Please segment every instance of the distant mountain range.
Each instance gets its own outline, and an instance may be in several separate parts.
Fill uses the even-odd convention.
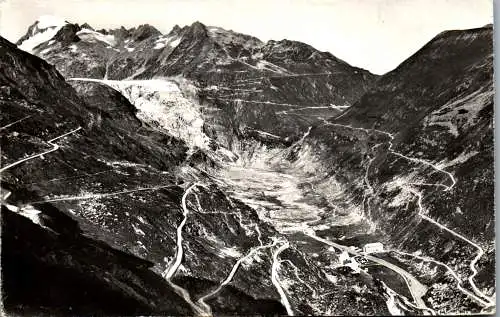
[[[163,34],[151,25],[105,30],[46,16],[36,21],[15,45],[0,37],[0,132],[2,140],[2,270],[4,307],[9,313],[46,315],[91,314],[121,315],[260,314],[335,315],[442,314],[490,313],[494,310],[495,280],[493,142],[493,26],[461,31],[444,31],[391,72],[377,76],[303,43],[285,40],[263,42],[254,37],[195,22]],[[365,243],[382,242],[386,252],[369,256],[360,251]]]

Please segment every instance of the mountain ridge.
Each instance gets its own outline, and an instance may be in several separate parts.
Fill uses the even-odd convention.
[[[145,26],[133,41],[127,28],[100,32],[59,24],[60,40],[48,39],[34,50],[47,64],[0,39],[2,71],[0,75],[0,105],[9,109],[1,117],[2,137],[7,173],[2,187],[9,189],[2,206],[38,224],[42,232],[56,230],[59,217],[51,218],[56,211],[43,208],[38,198],[22,199],[22,191],[29,190],[74,219],[86,235],[155,264],[149,269],[170,286],[194,312],[235,313],[346,315],[363,314],[462,314],[487,312],[494,308],[495,288],[494,282],[493,129],[493,63],[491,27],[441,33],[393,71],[375,78],[303,43],[285,40],[263,43],[250,37],[199,23],[160,34]],[[360,248],[375,241],[383,242],[383,251],[365,255]],[[27,154],[49,151],[39,157]]]
[[[216,108],[232,117],[234,111],[241,113],[236,121],[223,117],[213,117],[207,114],[206,120],[216,126],[230,128],[215,134],[233,134],[240,135],[248,128],[286,137],[290,134],[298,135],[314,123],[339,113],[343,108],[351,105],[377,81],[378,77],[362,69],[353,67],[329,53],[321,52],[306,44],[287,40],[262,42],[254,37],[216,27],[208,27],[199,22],[195,22],[189,26],[174,28],[166,35],[153,31],[139,41],[133,39],[132,33],[138,30],[121,28],[101,33],[69,24],[62,27],[57,38],[70,39],[66,41],[48,40],[35,47],[33,53],[52,63],[67,78],[77,77],[115,80],[147,79],[180,76],[192,81],[198,88],[200,97],[208,108]],[[212,90],[212,86],[223,86],[223,90]]]

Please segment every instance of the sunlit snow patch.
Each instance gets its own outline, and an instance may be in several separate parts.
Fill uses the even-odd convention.
[[[99,41],[104,43],[110,46],[114,46],[116,44],[116,40],[114,36],[112,35],[105,35],[101,33],[87,29],[84,28],[76,33],[76,34],[80,39],[84,41],[93,43]]]
[[[51,16],[41,16],[37,21],[36,27],[32,31],[28,39],[24,40],[18,47],[20,49],[30,53],[33,52],[34,48],[45,42],[51,40],[67,22],[65,22],[62,18]]]
[[[144,230],[143,232],[141,229],[137,226],[139,225],[132,224],[132,228],[133,227],[135,233],[140,235],[145,236]]]
[[[229,257],[237,258],[242,256],[243,255],[239,252],[237,247],[232,247],[230,248],[223,248],[219,249],[221,255],[225,256],[224,257],[228,256]]]
[[[40,216],[41,212],[41,211],[36,209],[32,206],[28,205],[21,208],[18,207],[13,205],[8,204],[4,205],[11,211],[16,213],[29,219],[35,224],[40,225],[38,226],[44,227],[40,220],[39,214]]]
[[[182,38],[174,37],[160,37],[159,39],[155,41],[155,45],[153,49],[161,49],[167,46],[174,48],[180,43],[181,39]]]
[[[431,126],[439,126],[444,128],[455,137],[459,137],[460,133],[475,125],[480,118],[480,111],[493,102],[494,90],[487,87],[483,87],[468,95],[454,100],[451,100],[427,116],[423,121],[424,127]]]
[[[284,74],[288,74],[291,72],[286,69],[264,60],[261,60],[257,62],[256,67],[260,69]]]

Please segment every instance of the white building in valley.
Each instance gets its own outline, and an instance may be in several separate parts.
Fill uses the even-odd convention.
[[[354,257],[350,257],[349,253],[345,250],[339,255],[339,261],[341,265],[351,268],[351,270],[355,273],[360,273],[361,269],[359,264],[355,259]]]
[[[350,257],[347,251],[344,250],[340,255],[339,257],[339,261],[341,265],[346,265],[344,264],[350,260]]]
[[[363,252],[366,253],[373,253],[382,252],[384,251],[383,244],[379,242],[375,242],[377,243],[373,243],[365,244],[363,248]]]

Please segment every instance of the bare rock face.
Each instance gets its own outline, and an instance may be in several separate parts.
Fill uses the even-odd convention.
[[[53,39],[53,40],[64,44],[64,45],[68,45],[72,43],[82,40],[75,34],[79,31],[84,28],[86,27],[83,26],[81,27],[75,24],[67,24],[61,28],[56,34]]]
[[[151,26],[147,24],[143,24],[145,25],[141,25],[131,33],[131,40],[135,42],[139,42],[151,37],[161,36],[161,32],[152,26]]]

